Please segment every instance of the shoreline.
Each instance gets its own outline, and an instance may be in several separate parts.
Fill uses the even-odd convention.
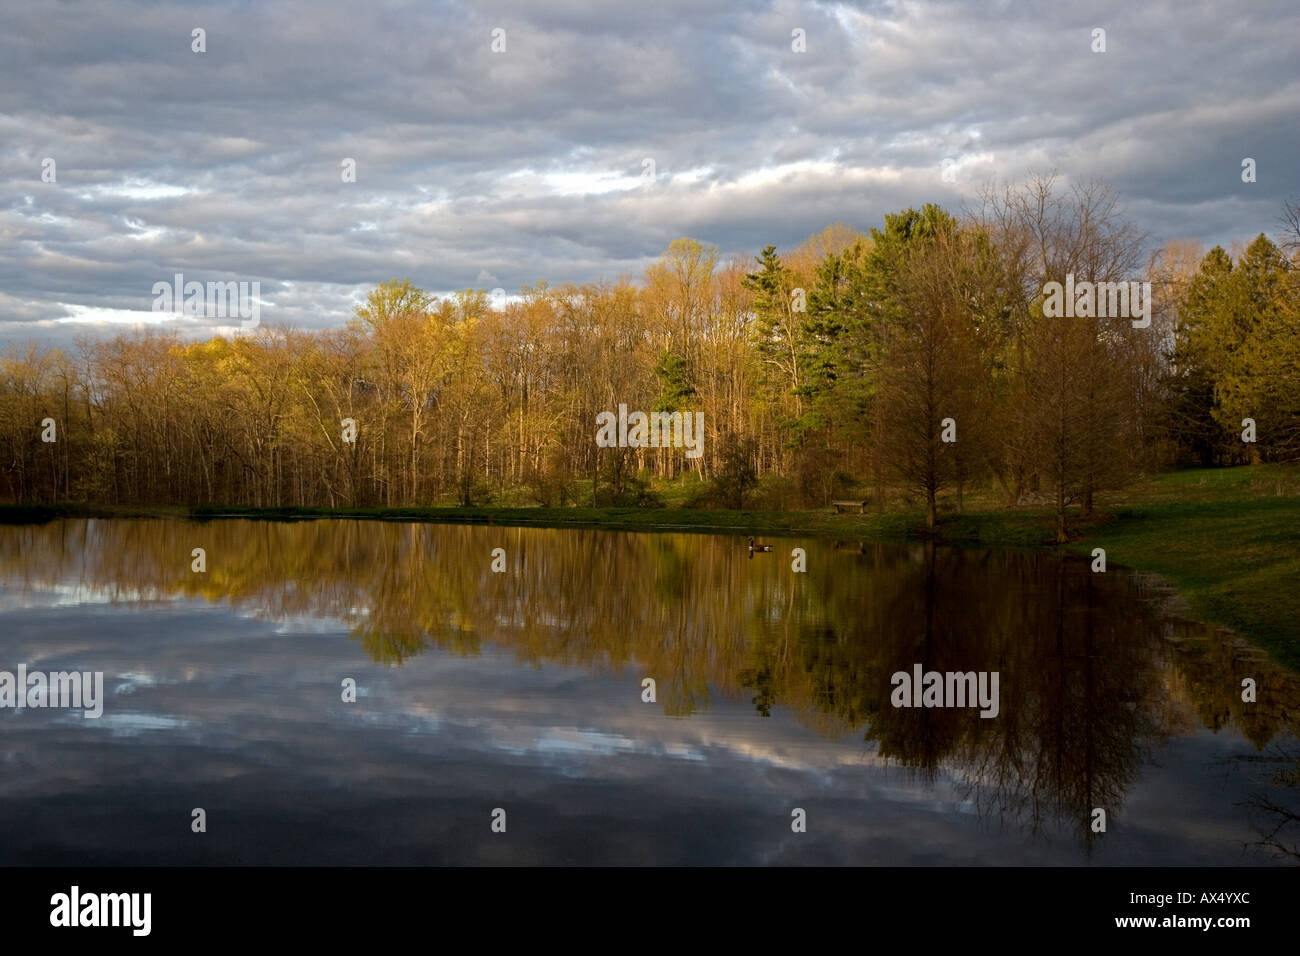
[[[323,508],[216,506],[113,506],[66,503],[50,505],[0,505],[0,525],[36,524],[63,518],[303,521],[308,520],[367,520],[563,529],[598,529],[633,532],[795,536],[894,544],[930,541],[943,546],[1006,549],[1089,558],[1094,548],[1105,548],[1108,567],[1158,575],[1176,589],[1180,602],[1195,620],[1228,628],[1268,653],[1279,665],[1300,673],[1300,548],[1291,529],[1300,528],[1300,498],[1279,496],[1228,500],[1155,502],[1151,504],[1115,506],[1089,520],[1073,519],[1069,543],[1056,545],[1054,513],[1041,509],[984,510],[943,516],[934,532],[926,531],[920,511],[851,515],[822,511],[735,511],[671,508],[543,508],[539,507]]]

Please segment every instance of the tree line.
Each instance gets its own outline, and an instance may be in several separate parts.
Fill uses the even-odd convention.
[[[545,505],[653,505],[668,482],[684,485],[693,504],[732,507],[816,507],[846,496],[884,502],[890,489],[910,494],[934,524],[944,494],[959,508],[969,489],[994,489],[1008,506],[1034,504],[1055,507],[1062,538],[1072,508],[1087,516],[1097,496],[1141,472],[1178,466],[1300,459],[1300,207],[1284,206],[1279,240],[1260,235],[1243,249],[1201,251],[1194,242],[1170,242],[1152,253],[1104,183],[1065,187],[1052,175],[990,189],[957,216],[933,204],[892,214],[865,234],[838,223],[783,255],[770,245],[749,263],[691,239],[677,239],[638,281],[532,286],[505,304],[476,289],[440,298],[397,279],[374,288],[346,327],[319,331],[263,327],[236,337],[187,342],[174,332],[142,331],[64,349],[10,348],[0,362],[0,498],[8,501],[359,507],[530,500]],[[704,455],[690,460],[677,448],[597,447],[596,416],[622,405],[647,412],[704,412]],[[1087,283],[1150,282],[1149,325],[1082,307],[1063,316],[1044,309],[1049,282]]]

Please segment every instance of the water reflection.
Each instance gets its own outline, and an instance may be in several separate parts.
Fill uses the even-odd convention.
[[[661,714],[679,718],[745,705],[752,721],[791,715],[812,741],[859,741],[862,756],[901,769],[912,793],[939,793],[950,782],[957,806],[970,806],[983,821],[1031,836],[1058,829],[1086,852],[1099,838],[1090,827],[1094,807],[1122,821],[1128,795],[1171,741],[1222,731],[1257,748],[1293,746],[1300,682],[1235,638],[1161,616],[1141,579],[1122,573],[1092,574],[1086,562],[995,552],[791,541],[751,560],[741,538],[337,521],[301,522],[61,521],[42,526],[0,528],[0,578],[11,601],[56,586],[67,604],[101,601],[137,609],[189,598],[221,604],[274,621],[338,620],[370,660],[397,668],[433,649],[464,657],[504,650],[526,667],[564,666],[626,681],[638,706],[640,677],[655,677]],[[937,671],[998,671],[1001,678],[998,718],[981,719],[977,709],[892,708],[890,676],[919,664]],[[1294,773],[1242,779],[1240,803],[1271,814],[1294,812]],[[582,734],[550,745],[583,752],[638,750],[635,734]],[[1241,702],[1241,678],[1249,676],[1261,687],[1258,703]],[[790,547],[808,549],[808,573],[791,571]],[[207,550],[207,574],[192,573],[190,554],[197,546]],[[491,572],[493,548],[505,548],[507,571]]]

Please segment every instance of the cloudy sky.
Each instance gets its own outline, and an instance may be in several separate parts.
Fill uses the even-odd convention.
[[[958,211],[985,182],[1056,169],[1066,182],[1102,178],[1120,192],[1129,218],[1155,241],[1191,236],[1212,244],[1274,231],[1281,201],[1300,196],[1300,8],[1291,0],[1215,4],[1173,0],[1094,2],[847,3],[648,0],[282,2],[213,4],[161,2],[30,3],[8,0],[0,8],[0,340],[68,344],[82,331],[114,332],[163,318],[151,312],[154,283],[171,279],[261,282],[263,323],[318,327],[343,323],[366,288],[402,276],[434,292],[635,277],[674,239],[686,235],[748,257],[770,242],[787,249],[837,219],[865,230],[898,208],[933,200]],[[1258,182],[1242,183],[1241,163],[1254,158]],[[166,319],[187,334],[202,334],[195,320]],[[192,51],[194,28],[206,30],[206,53]],[[343,160],[355,159],[356,182],[343,182]],[[1105,29],[1106,52],[1093,52],[1095,28]],[[792,50],[794,30],[803,30],[806,52]]]

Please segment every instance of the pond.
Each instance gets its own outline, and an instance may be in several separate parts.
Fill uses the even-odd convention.
[[[1247,865],[1295,862],[1293,826],[1300,808],[1299,680],[1234,635],[1169,614],[1166,591],[1139,575],[1051,555],[783,538],[751,557],[743,537],[326,520],[283,522],[109,519],[0,527],[0,671],[103,673],[102,714],[74,707],[0,707],[0,865],[273,864],[960,864]],[[970,674],[997,705],[900,706],[895,675]],[[1244,679],[1255,681],[1255,701],[1242,700]]]

